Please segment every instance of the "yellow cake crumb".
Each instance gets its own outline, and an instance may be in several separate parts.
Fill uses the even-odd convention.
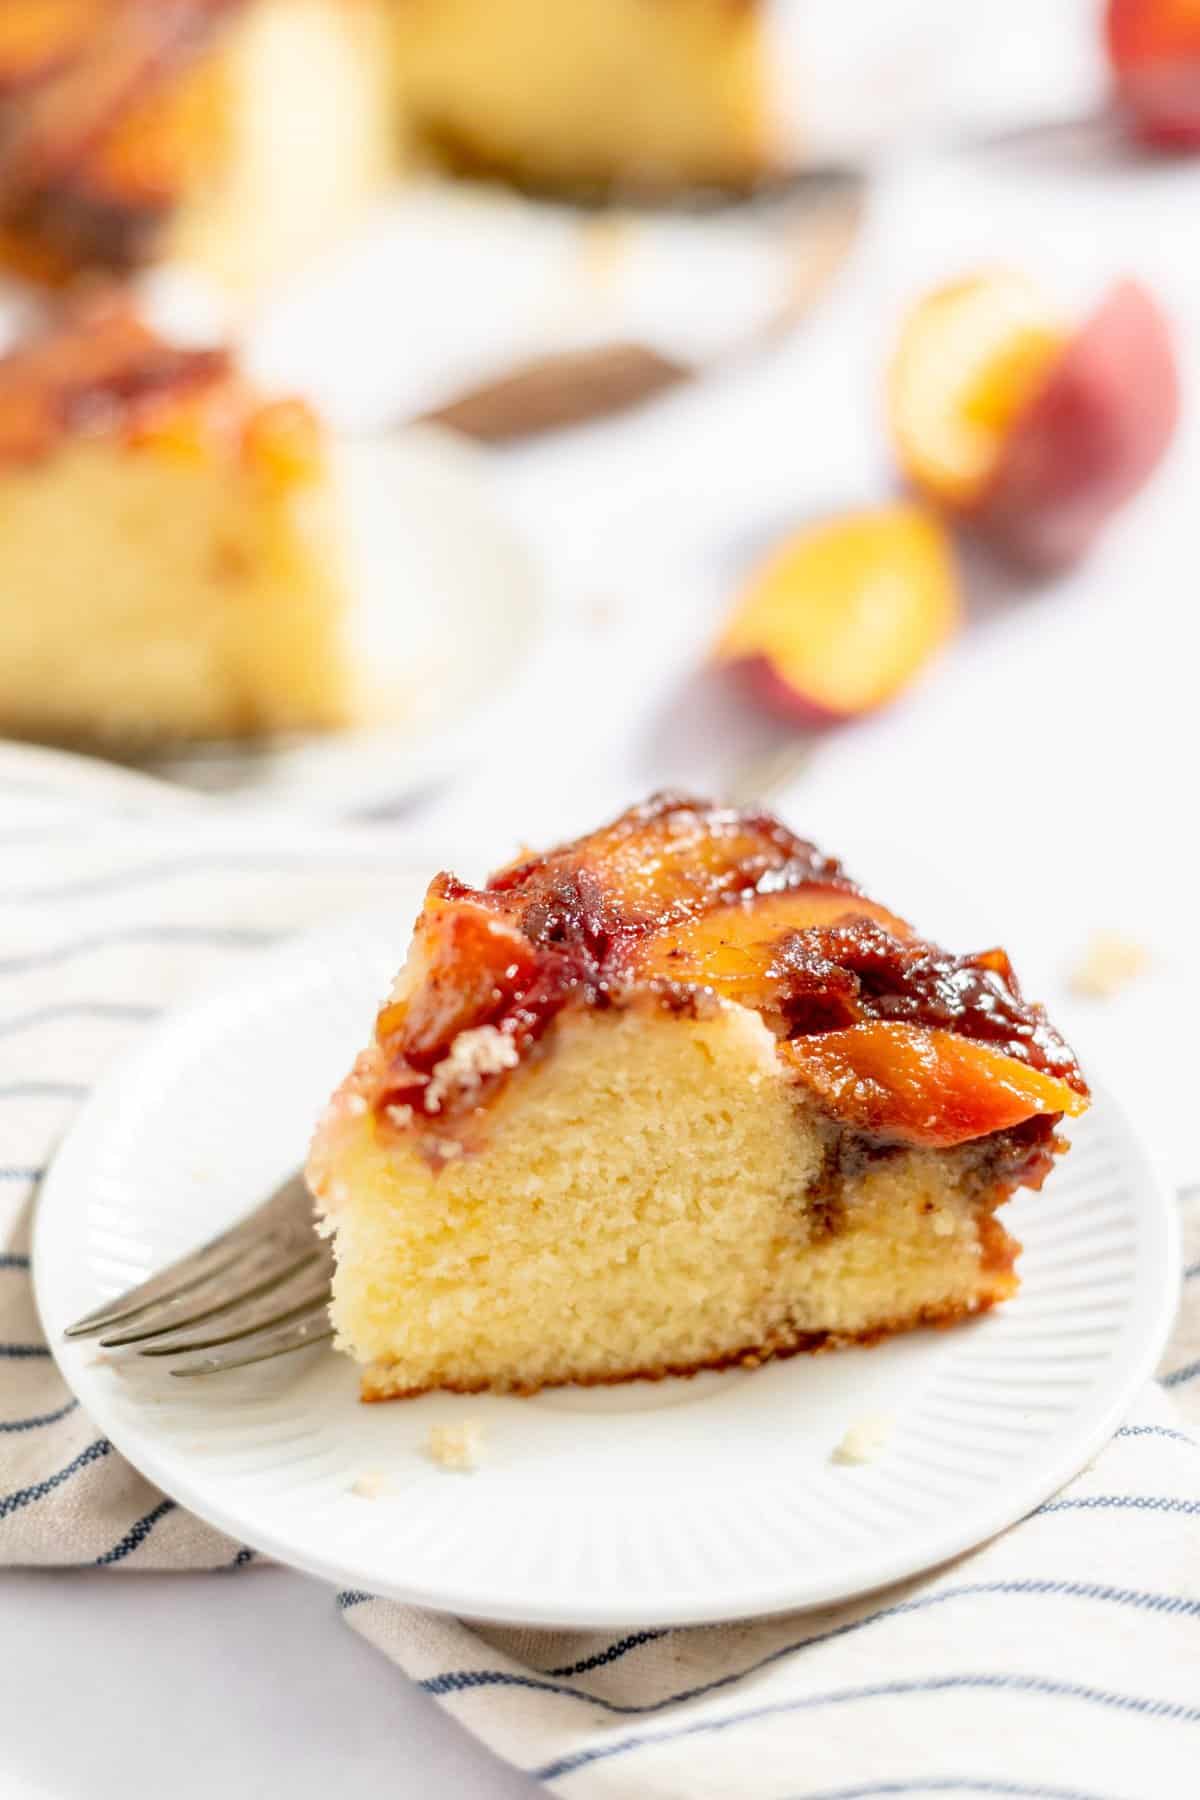
[[[427,1112],[438,1113],[445,1099],[453,1092],[478,1088],[486,1077],[515,1067],[518,1061],[518,1053],[512,1038],[491,1024],[459,1032],[451,1045],[448,1055],[434,1066],[424,1099]]]
[[[352,1484],[350,1491],[357,1497],[374,1500],[386,1491],[387,1481],[382,1472],[377,1470],[369,1470],[360,1474]]]
[[[881,1454],[892,1434],[893,1422],[889,1415],[871,1414],[863,1417],[850,1425],[833,1451],[831,1460],[840,1465],[859,1465],[871,1462]]]
[[[1073,992],[1083,997],[1099,999],[1109,998],[1145,973],[1150,964],[1150,955],[1146,947],[1124,933],[1105,929],[1092,932],[1079,960],[1070,972],[1069,985]]]
[[[427,1443],[429,1457],[442,1468],[457,1472],[471,1472],[478,1466],[482,1444],[482,1427],[479,1421],[472,1418],[453,1424],[435,1424],[431,1427]]]

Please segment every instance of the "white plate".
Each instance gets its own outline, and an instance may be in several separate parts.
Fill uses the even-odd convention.
[[[837,1601],[913,1574],[965,1550],[1019,1518],[1069,1479],[1101,1446],[1156,1363],[1170,1323],[1179,1276],[1172,1205],[1147,1152],[1103,1091],[1044,1197],[1020,1197],[1007,1214],[1025,1244],[1021,1297],[995,1314],[951,1331],[915,1334],[877,1347],[681,1381],[546,1393],[536,1398],[435,1396],[374,1407],[357,1405],[355,1369],[328,1348],[235,1377],[184,1383],[143,1367],[137,1380],[97,1361],[93,1346],[61,1341],[64,1325],[240,1215],[300,1160],[315,1114],[367,1033],[373,1009],[404,949],[409,908],[307,937],[270,954],[232,990],[170,1020],[93,1095],[47,1177],[38,1211],[35,1262],[39,1307],[65,1376],[102,1431],[167,1493],[239,1539],[330,1581],[469,1616],[562,1625],[612,1626],[712,1621]],[[470,1476],[444,1472],[423,1454],[430,1424],[475,1416],[483,1423],[488,1460]],[[879,1460],[856,1468],[832,1464],[831,1451],[850,1425],[873,1412],[892,1415],[893,1433]],[[359,1476],[379,1472],[389,1491],[371,1501],[350,1491]]]
[[[356,579],[367,599],[374,654],[394,666],[404,718],[385,727],[297,736],[263,743],[206,745],[148,760],[147,770],[174,783],[257,805],[281,806],[325,817],[388,807],[454,772],[495,739],[504,707],[512,703],[547,635],[549,606],[537,557],[491,501],[485,455],[448,432],[414,427],[387,437],[342,442],[336,461]]]

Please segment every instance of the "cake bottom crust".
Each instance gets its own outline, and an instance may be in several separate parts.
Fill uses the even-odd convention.
[[[362,1372],[360,1392],[362,1401],[372,1403],[417,1398],[432,1391],[468,1395],[489,1392],[529,1397],[549,1388],[615,1386],[631,1381],[653,1382],[739,1368],[753,1370],[770,1362],[857,1346],[868,1349],[896,1336],[921,1328],[945,1329],[992,1310],[1005,1296],[993,1293],[979,1299],[923,1307],[914,1315],[886,1320],[864,1331],[797,1331],[767,1344],[714,1355],[704,1361],[633,1368],[616,1372],[586,1372],[528,1383],[517,1380],[507,1383],[496,1379],[468,1383],[444,1379],[421,1386],[400,1385],[388,1364],[375,1364]]]

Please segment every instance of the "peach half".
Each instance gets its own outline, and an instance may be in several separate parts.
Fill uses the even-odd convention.
[[[958,581],[948,537],[936,518],[913,504],[894,505],[836,516],[798,532],[782,544],[750,580],[714,648],[717,663],[740,667],[768,704],[800,723],[818,726],[870,712],[900,694],[957,628],[961,611]]]
[[[922,297],[905,317],[889,371],[888,412],[899,463],[914,487],[939,504],[966,513],[977,503],[992,478],[1001,444],[1067,342],[1068,326],[1030,281],[1015,272],[991,271],[954,281]]]
[[[1046,568],[1070,562],[1085,551],[1113,513],[1144,484],[1163,455],[1175,430],[1179,400],[1176,364],[1167,323],[1153,298],[1134,281],[1119,281],[1085,323],[1070,331],[1032,285],[1017,275],[994,271],[955,282],[919,300],[902,327],[889,375],[889,416],[898,459],[912,486],[956,518],[980,528],[1017,561]]]

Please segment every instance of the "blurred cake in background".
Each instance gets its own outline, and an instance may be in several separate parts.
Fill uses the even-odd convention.
[[[0,8],[0,246],[7,264],[42,279],[62,280],[83,266],[123,271],[150,260],[177,259],[200,266],[236,288],[260,285],[320,247],[378,192],[393,162],[394,108],[388,21],[381,0],[4,0]]]
[[[10,261],[42,276],[62,278],[81,266],[120,269],[173,258],[207,269],[238,289],[258,288],[336,238],[391,177],[429,162],[571,196],[744,189],[783,170],[856,166],[915,134],[993,131],[1072,114],[1103,98],[1083,47],[1082,0],[1052,11],[1024,0],[1029,29],[1017,31],[1010,6],[993,19],[934,0],[886,8],[843,0],[337,0],[2,0],[0,7],[0,236]]]
[[[235,287],[256,287],[337,235],[396,170],[432,158],[464,171],[494,173],[546,188],[744,185],[761,172],[763,157],[757,0],[566,0],[551,9],[531,0],[111,0],[4,0],[0,10],[0,241],[6,262],[42,279],[63,279],[82,266],[122,270],[162,258],[199,265]]]
[[[0,733],[124,744],[341,725],[370,714],[367,683],[382,680],[362,643],[359,599],[343,537],[338,490],[322,425],[302,401],[259,399],[222,349],[181,349],[163,342],[122,299],[95,295],[0,361]]]
[[[745,187],[763,172],[765,156],[760,0],[561,0],[549,7],[541,0],[393,0],[400,109],[412,145],[467,173],[498,174],[535,188],[607,188],[659,192],[686,187]]]

